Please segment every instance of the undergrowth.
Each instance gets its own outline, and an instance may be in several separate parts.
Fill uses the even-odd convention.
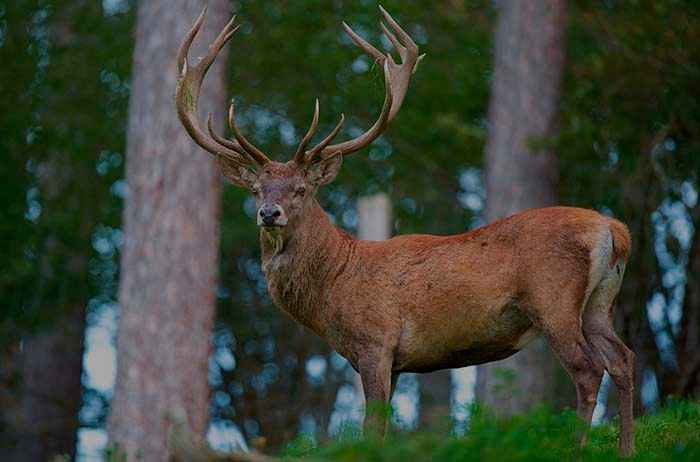
[[[463,436],[451,434],[448,430],[427,432],[419,431],[409,432],[393,430],[383,444],[378,438],[360,437],[358,431],[346,430],[332,442],[318,446],[302,436],[289,444],[281,455],[283,460],[326,461],[382,461],[411,462],[434,461],[559,461],[563,460],[608,461],[620,460],[617,450],[619,426],[617,420],[591,429],[588,445],[582,449],[578,447],[576,435],[582,430],[574,411],[555,413],[543,407],[526,414],[506,419],[497,419],[484,409],[473,407],[468,428]],[[673,401],[657,412],[637,419],[635,423],[636,445],[637,452],[632,461],[700,461],[700,402]]]

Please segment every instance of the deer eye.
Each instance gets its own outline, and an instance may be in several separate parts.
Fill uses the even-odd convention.
[[[297,188],[295,192],[296,195],[302,197],[306,194],[306,188],[302,186],[301,186]]]

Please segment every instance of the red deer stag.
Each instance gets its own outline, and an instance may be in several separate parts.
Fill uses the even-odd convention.
[[[233,102],[230,107],[228,120],[234,139],[227,139],[213,132],[210,114],[205,130],[198,119],[198,97],[203,77],[221,49],[237,30],[232,18],[196,65],[188,63],[188,51],[202,25],[206,10],[201,14],[181,45],[178,60],[180,74],[176,94],[178,116],[194,141],[216,158],[226,179],[252,192],[257,202],[263,265],[270,293],[277,306],[323,338],[359,372],[367,399],[388,403],[400,372],[423,372],[479,364],[506,358],[523,348],[535,335],[543,334],[576,384],[579,417],[590,423],[604,369],[608,371],[620,392],[621,420],[620,449],[626,455],[634,451],[632,403],[633,395],[634,353],[617,337],[612,324],[612,309],[622,281],[630,245],[630,236],[625,224],[591,210],[563,207],[532,209],[469,232],[455,236],[406,235],[380,242],[357,240],[334,225],[314,197],[318,188],[333,181],[345,156],[365,148],[384,131],[400,109],[412,74],[421,57],[414,41],[383,8],[381,28],[401,58],[399,63],[361,38],[346,23],[342,24],[352,41],[382,66],[385,80],[384,104],[376,122],[358,138],[331,145],[345,118],[314,147],[308,147],[318,128],[319,109],[317,100],[311,125],[289,162],[274,162],[243,135],[236,123]]]

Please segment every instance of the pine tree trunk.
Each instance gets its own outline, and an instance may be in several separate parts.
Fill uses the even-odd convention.
[[[178,120],[173,101],[177,74],[175,58],[179,44],[204,5],[202,0],[153,0],[139,3],[128,131],[127,162],[128,199],[125,210],[125,240],[122,255],[119,296],[120,314],[117,343],[118,372],[109,430],[111,442],[128,455],[129,460],[168,461],[167,434],[174,419],[186,415],[188,427],[198,436],[203,436],[208,422],[209,391],[207,377],[211,330],[215,313],[219,242],[220,178],[215,164],[208,154],[195,147]],[[208,110],[225,107],[226,50],[208,74],[199,104]],[[228,0],[209,0],[207,23],[190,56],[196,59],[229,18]],[[216,120],[224,120],[220,112]]]
[[[487,195],[486,218],[489,222],[528,208],[551,205],[557,202],[557,163],[555,153],[545,146],[537,146],[538,141],[555,134],[564,56],[565,0],[544,0],[535,2],[499,1],[500,10],[495,39],[495,66],[489,117],[490,130],[486,153],[486,183]],[[521,412],[535,403],[548,400],[553,396],[554,376],[557,370],[556,361],[543,340],[538,340],[516,355],[506,360],[478,367],[476,398],[504,415]]]
[[[25,337],[4,360],[5,365],[0,372],[0,382],[5,386],[0,400],[3,404],[0,414],[0,426],[7,441],[0,442],[0,460],[7,462],[41,462],[49,460],[58,455],[68,455],[72,460],[75,454],[79,412],[82,391],[81,380],[83,353],[83,336],[85,320],[84,310],[81,305],[77,309],[55,308],[63,310],[67,313],[55,321],[55,325]]]

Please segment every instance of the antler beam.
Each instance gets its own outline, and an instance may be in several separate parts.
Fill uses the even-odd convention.
[[[376,122],[365,132],[357,138],[333,145],[327,145],[332,139],[327,138],[306,153],[306,159],[310,161],[317,155],[325,158],[339,153],[345,155],[355,152],[367,146],[385,131],[388,125],[396,116],[404,100],[410,81],[411,76],[415,71],[417,65],[424,55],[419,55],[418,46],[385,9],[380,6],[380,11],[389,27],[380,21],[380,27],[399,54],[402,63],[397,64],[390,53],[384,54],[357,34],[347,23],[343,22],[343,27],[354,43],[383,67],[385,79],[385,98],[382,110]]]
[[[188,133],[198,145],[215,156],[224,158],[237,166],[246,168],[259,167],[270,161],[267,156],[241,136],[234,122],[232,128],[236,134],[236,141],[227,140],[215,134],[212,128],[212,115],[209,114],[207,125],[208,134],[201,129],[198,114],[198,101],[203,79],[222,48],[231,38],[240,26],[234,26],[235,16],[229,21],[209,47],[205,56],[194,66],[190,65],[187,58],[192,44],[202,26],[207,10],[206,6],[188,32],[179,49],[177,59],[179,75],[175,97],[178,116]]]

